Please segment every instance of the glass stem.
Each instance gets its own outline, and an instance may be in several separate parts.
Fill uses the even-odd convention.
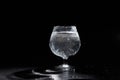
[[[70,69],[70,65],[69,67],[67,59],[63,59],[63,63],[62,66],[61,66],[63,71],[69,71]]]
[[[63,59],[63,64],[69,65],[68,64],[68,63],[67,59]]]

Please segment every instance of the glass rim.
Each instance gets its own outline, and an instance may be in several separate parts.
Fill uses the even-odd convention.
[[[64,25],[66,26],[62,25],[57,25],[59,26],[53,26],[56,27],[69,27],[67,28],[72,27],[77,27],[74,25]]]
[[[71,25],[70,26],[68,25],[67,25],[63,26],[65,25],[61,26],[57,25],[59,26],[54,26],[53,29],[53,31],[60,31],[58,32],[63,31],[67,31],[71,32],[69,31],[76,32],[77,32],[77,27],[75,25]]]

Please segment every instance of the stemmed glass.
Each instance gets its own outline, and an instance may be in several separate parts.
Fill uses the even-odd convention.
[[[81,44],[80,38],[77,30],[76,26],[55,26],[54,25],[53,30],[50,37],[49,44],[50,49],[54,55],[55,55],[62,58],[63,60],[63,64],[60,65],[55,67],[56,68],[49,69],[45,69],[43,72],[43,73],[38,69],[34,69],[33,72],[35,74],[50,74],[54,73],[54,75],[57,71],[58,73],[69,71],[73,71],[75,70],[74,67],[69,66],[71,65],[68,65],[67,61],[70,56],[73,56],[79,51]]]
[[[77,30],[76,26],[54,26],[52,33],[50,38],[49,45],[50,48],[54,55],[55,54],[57,56],[61,57],[63,60],[63,64],[56,67],[57,70],[64,71],[72,70],[72,67],[69,65],[68,65],[67,61],[69,57],[74,55],[79,51],[81,44],[80,38]]]

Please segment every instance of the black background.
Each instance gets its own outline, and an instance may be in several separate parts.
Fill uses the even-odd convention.
[[[38,66],[45,65],[43,66],[50,65],[57,65],[61,63],[62,63],[62,59],[56,56],[50,51],[49,46],[49,40],[53,27],[53,26],[60,25],[64,26],[65,25],[74,25],[76,26],[80,36],[82,45],[79,51],[76,55],[69,58],[69,60],[70,64],[77,65],[90,65],[97,66],[99,68],[106,65],[119,66],[120,40],[120,31],[118,23],[118,13],[115,9],[112,4],[108,5],[100,5],[96,4],[96,5],[89,4],[81,5],[82,3],[74,5],[71,4],[67,5],[48,5],[47,4],[43,6],[32,4],[28,5],[25,6],[16,4],[17,5],[12,6],[8,6],[4,9],[2,17],[2,21],[3,25],[1,23],[1,26],[3,26],[1,30],[1,40],[0,63],[0,67],[21,66]]]

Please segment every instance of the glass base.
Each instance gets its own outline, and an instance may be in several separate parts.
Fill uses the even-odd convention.
[[[67,64],[64,64],[50,68],[45,69],[41,68],[43,69],[39,68],[36,68],[31,71],[35,74],[39,74],[41,75],[44,74],[42,75],[47,74],[45,75],[54,74],[60,74],[64,72],[75,72],[75,68],[74,67]]]

